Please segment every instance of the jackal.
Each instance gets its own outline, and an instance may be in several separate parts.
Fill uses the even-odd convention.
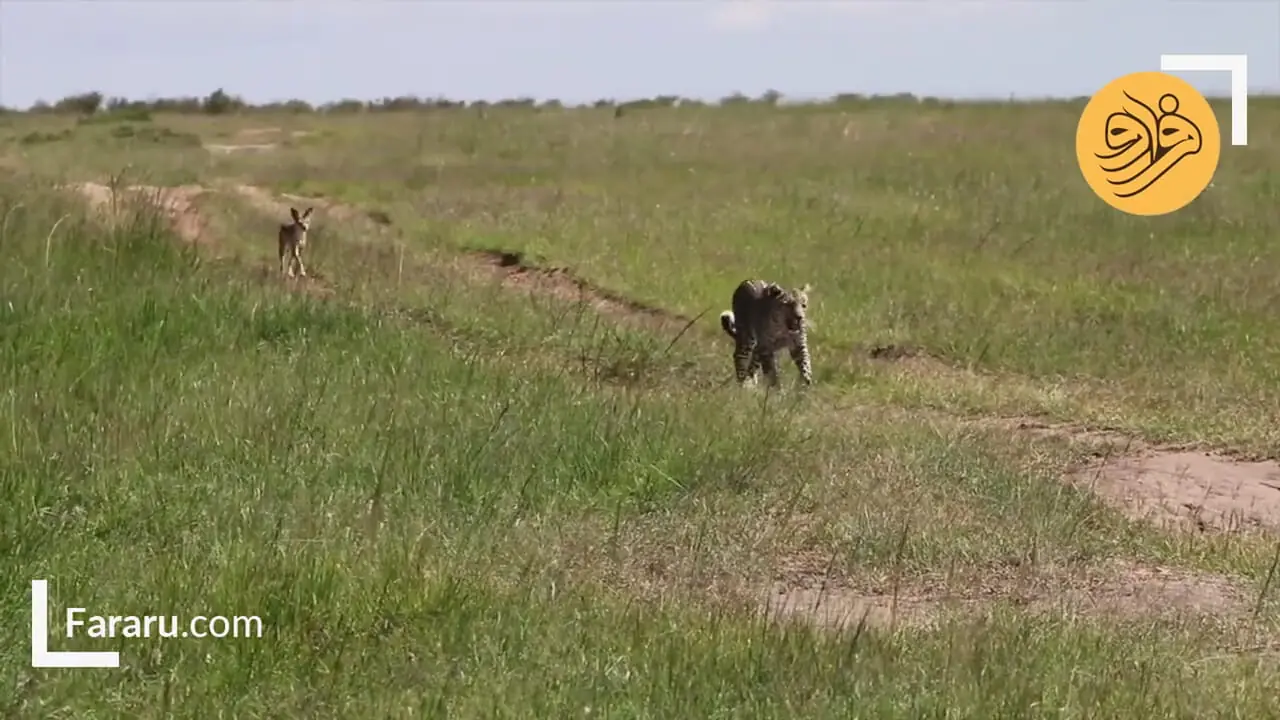
[[[281,273],[290,277],[295,277],[294,267],[295,263],[300,276],[306,277],[306,271],[301,255],[306,246],[309,223],[314,208],[308,207],[301,215],[297,209],[291,207],[290,212],[293,222],[289,224],[281,224],[278,233],[278,248]]]

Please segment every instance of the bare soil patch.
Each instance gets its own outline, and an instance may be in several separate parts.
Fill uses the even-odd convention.
[[[230,154],[240,152],[268,152],[280,148],[280,140],[273,139],[285,135],[285,131],[278,127],[264,127],[260,128],[250,128],[238,131],[228,143],[204,143],[204,148],[214,154]],[[287,138],[301,138],[314,134],[308,131],[292,131],[287,134]]]
[[[1132,519],[1153,523],[1165,529],[1200,532],[1280,532],[1280,462],[1273,460],[1247,460],[1193,443],[1155,445],[1116,429],[1087,427],[1073,423],[1050,424],[1030,417],[989,417],[985,418],[952,418],[964,425],[1034,437],[1063,440],[1086,448],[1092,459],[1068,473],[1065,481],[1091,492]]]
[[[237,142],[248,142],[254,140],[260,140],[284,134],[285,130],[280,127],[260,127],[242,129],[235,133],[233,140]],[[295,130],[288,133],[292,137],[304,137],[314,134],[309,131]]]
[[[209,239],[204,232],[208,220],[203,217],[196,206],[195,199],[206,191],[204,187],[192,185],[167,188],[136,185],[117,190],[114,194],[110,187],[98,183],[86,182],[73,187],[88,200],[91,206],[97,210],[110,213],[114,207],[117,215],[131,204],[140,201],[152,202],[164,211],[174,231],[185,241],[196,244],[209,244]]]
[[[864,626],[880,629],[935,626],[949,619],[980,619],[1003,607],[1024,613],[1124,619],[1131,618],[1195,616],[1226,621],[1246,621],[1255,612],[1258,596],[1239,578],[1117,558],[1100,562],[1031,563],[1003,562],[897,577],[890,571],[849,571],[820,548],[803,549],[793,545],[806,520],[796,516],[777,528],[777,539],[793,547],[771,547],[773,541],[755,536],[745,544],[726,537],[711,542],[702,532],[659,524],[630,527],[606,541],[571,531],[549,561],[584,579],[588,577],[650,602],[680,595],[719,605],[755,611],[773,620],[802,622],[833,630]]]
[[[289,206],[267,191],[255,186],[245,185],[235,185],[233,189],[254,207],[265,214],[281,216],[282,221],[289,216]]]
[[[637,320],[662,327],[690,327],[696,320],[663,309],[638,302],[594,285],[575,275],[569,268],[543,268],[526,262],[521,253],[498,250],[479,250],[468,254],[490,271],[497,271],[505,284],[547,294],[571,302],[585,302],[601,314],[618,319]]]
[[[24,165],[20,158],[8,155],[0,155],[0,174],[7,175],[13,175],[24,169]]]
[[[1070,571],[1042,571],[1030,574],[988,576],[984,582],[949,587],[944,583],[909,583],[894,593],[891,588],[870,592],[808,573],[779,580],[762,595],[759,608],[771,618],[799,620],[835,630],[857,627],[861,623],[869,627],[929,626],[953,617],[980,617],[988,613],[995,602],[1006,602],[1027,612],[1116,617],[1138,617],[1168,615],[1196,615],[1218,617],[1243,617],[1251,607],[1249,595],[1229,578],[1165,567],[1142,565],[1127,561],[1114,561],[1102,566]]]
[[[256,186],[240,184],[231,188],[261,212],[280,216],[283,220],[289,218],[289,208],[293,206],[301,210],[307,207],[314,207],[339,221],[369,220],[373,226],[386,226],[391,224],[390,217],[379,211],[364,213],[357,208],[323,198],[302,196],[286,193],[273,194],[269,191]]]
[[[1064,481],[1094,494],[1130,518],[1174,530],[1217,533],[1248,532],[1280,533],[1280,461],[1265,459],[1246,459],[1196,443],[1155,444],[1114,428],[1090,427],[1076,423],[1049,423],[1032,417],[966,417],[938,410],[837,405],[821,418],[833,417],[837,421],[872,422],[882,420],[921,420],[1020,437],[1068,442],[1087,459],[1065,473]]]
[[[204,144],[204,148],[210,152],[217,154],[228,154],[247,151],[254,152],[262,152],[275,150],[279,147],[277,143],[257,143],[253,144]]]
[[[291,292],[297,292],[324,298],[335,296],[335,290],[328,281],[325,275],[309,268],[307,277],[297,277],[288,279],[282,284]],[[281,278],[278,265],[273,264],[269,266],[260,266],[254,269],[253,276],[259,283],[264,285],[268,284],[277,285],[281,283]]]
[[[1192,450],[1146,449],[1138,453],[1101,460],[1073,473],[1070,479],[1073,483],[1090,489],[1133,519],[1155,522],[1162,526],[1203,532],[1280,531],[1280,463],[1271,460],[1250,462],[1233,459],[1219,454]]]
[[[242,141],[276,135],[282,132],[282,128],[278,127],[260,127],[256,128],[247,128],[239,130],[235,135],[235,139]]]

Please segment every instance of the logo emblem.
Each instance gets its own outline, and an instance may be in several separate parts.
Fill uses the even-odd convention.
[[[1185,80],[1159,72],[1137,72],[1111,81],[1090,99],[1079,120],[1076,137],[1077,160],[1087,185],[1111,207],[1133,215],[1151,216],[1171,213],[1189,204],[1207,187],[1217,169],[1222,141],[1216,116],[1205,98]]]

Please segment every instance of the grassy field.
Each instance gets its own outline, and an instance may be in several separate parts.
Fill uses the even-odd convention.
[[[844,105],[554,109],[121,118],[0,115],[0,446],[0,565],[8,581],[1,600],[0,713],[7,717],[976,717],[1272,717],[1280,687],[1279,510],[1268,497],[1190,526],[1149,523],[1116,490],[1139,480],[1088,468],[1102,456],[1118,463],[1214,451],[1219,474],[1198,479],[1221,496],[1232,472],[1265,479],[1280,451],[1280,244],[1280,102],[1253,101],[1248,148],[1225,147],[1215,183],[1187,209],[1163,218],[1126,217],[1095,198],[1076,170],[1072,142],[1081,104],[946,104],[885,100]],[[758,276],[795,286],[811,282],[815,387],[801,391],[787,362],[780,393],[734,386],[730,343],[715,321],[739,280]],[[262,638],[65,638],[66,607],[103,615],[258,615]],[[28,644],[30,579],[50,579],[52,650],[120,650],[120,670],[31,669]],[[316,206],[305,281],[278,278],[274,231],[292,207]]]

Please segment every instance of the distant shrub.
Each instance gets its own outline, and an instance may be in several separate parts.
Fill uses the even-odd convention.
[[[305,101],[297,99],[293,99],[283,102],[276,102],[255,106],[246,106],[246,109],[264,112],[284,112],[296,114],[307,114],[315,112],[316,108],[309,103]]]
[[[118,110],[107,109],[107,111],[88,116],[84,116],[77,119],[77,125],[93,125],[129,122],[144,123],[152,121],[151,113],[143,107],[126,107]]]
[[[385,97],[380,100],[369,104],[369,109],[373,111],[397,111],[419,109],[425,105],[419,97],[406,95],[393,98],[391,97]]]
[[[528,96],[494,100],[460,101],[437,96],[432,98],[405,95],[368,101],[351,98],[317,105],[298,99],[254,105],[219,88],[206,97],[179,97],[136,100],[114,97],[104,101],[101,93],[93,92],[69,96],[52,105],[42,100],[36,101],[25,113],[77,114],[86,118],[81,122],[147,122],[154,113],[222,115],[249,112],[309,114],[318,112],[328,114],[350,114],[366,112],[429,112],[469,108],[484,118],[490,108],[517,109],[554,109],[572,107],[555,98],[540,100]],[[667,95],[621,101],[613,98],[603,98],[587,104],[597,109],[613,108],[618,117],[624,111],[653,108],[718,105],[775,106],[783,100],[781,91],[769,89],[754,99],[738,91],[713,102]],[[842,93],[832,97],[810,101],[803,104],[844,107],[877,104],[927,103],[932,106],[947,107],[951,101],[935,98],[919,98],[910,93],[870,96],[857,93]],[[0,112],[21,113],[25,111],[0,108]]]
[[[209,95],[203,102],[203,109],[206,114],[215,115],[220,115],[234,113],[246,108],[246,104],[240,97],[227,94],[223,89],[219,88]]]
[[[628,101],[616,105],[616,108],[629,111],[634,110],[664,108],[668,108],[687,103],[678,96],[672,95],[664,95],[651,98],[646,98]],[[601,107],[598,101],[595,107]]]
[[[203,143],[198,136],[190,133],[178,132],[166,127],[148,127],[136,128],[131,125],[125,124],[113,128],[110,136],[116,139],[141,141],[178,147],[190,147],[199,146]]]
[[[323,105],[319,108],[320,112],[338,114],[350,114],[364,112],[368,109],[367,103],[363,101],[354,99],[344,99],[335,103],[331,103]]]
[[[205,111],[204,103],[200,98],[192,97],[183,97],[181,98],[163,98],[145,103],[149,110],[156,113],[168,113],[197,114]]]
[[[84,115],[94,115],[102,106],[104,96],[99,92],[89,92],[66,97],[53,104],[52,111],[56,113],[76,113]]]
[[[71,138],[73,133],[69,128],[58,132],[47,132],[35,131],[28,134],[19,139],[19,143],[23,145],[33,145],[63,141]]]

